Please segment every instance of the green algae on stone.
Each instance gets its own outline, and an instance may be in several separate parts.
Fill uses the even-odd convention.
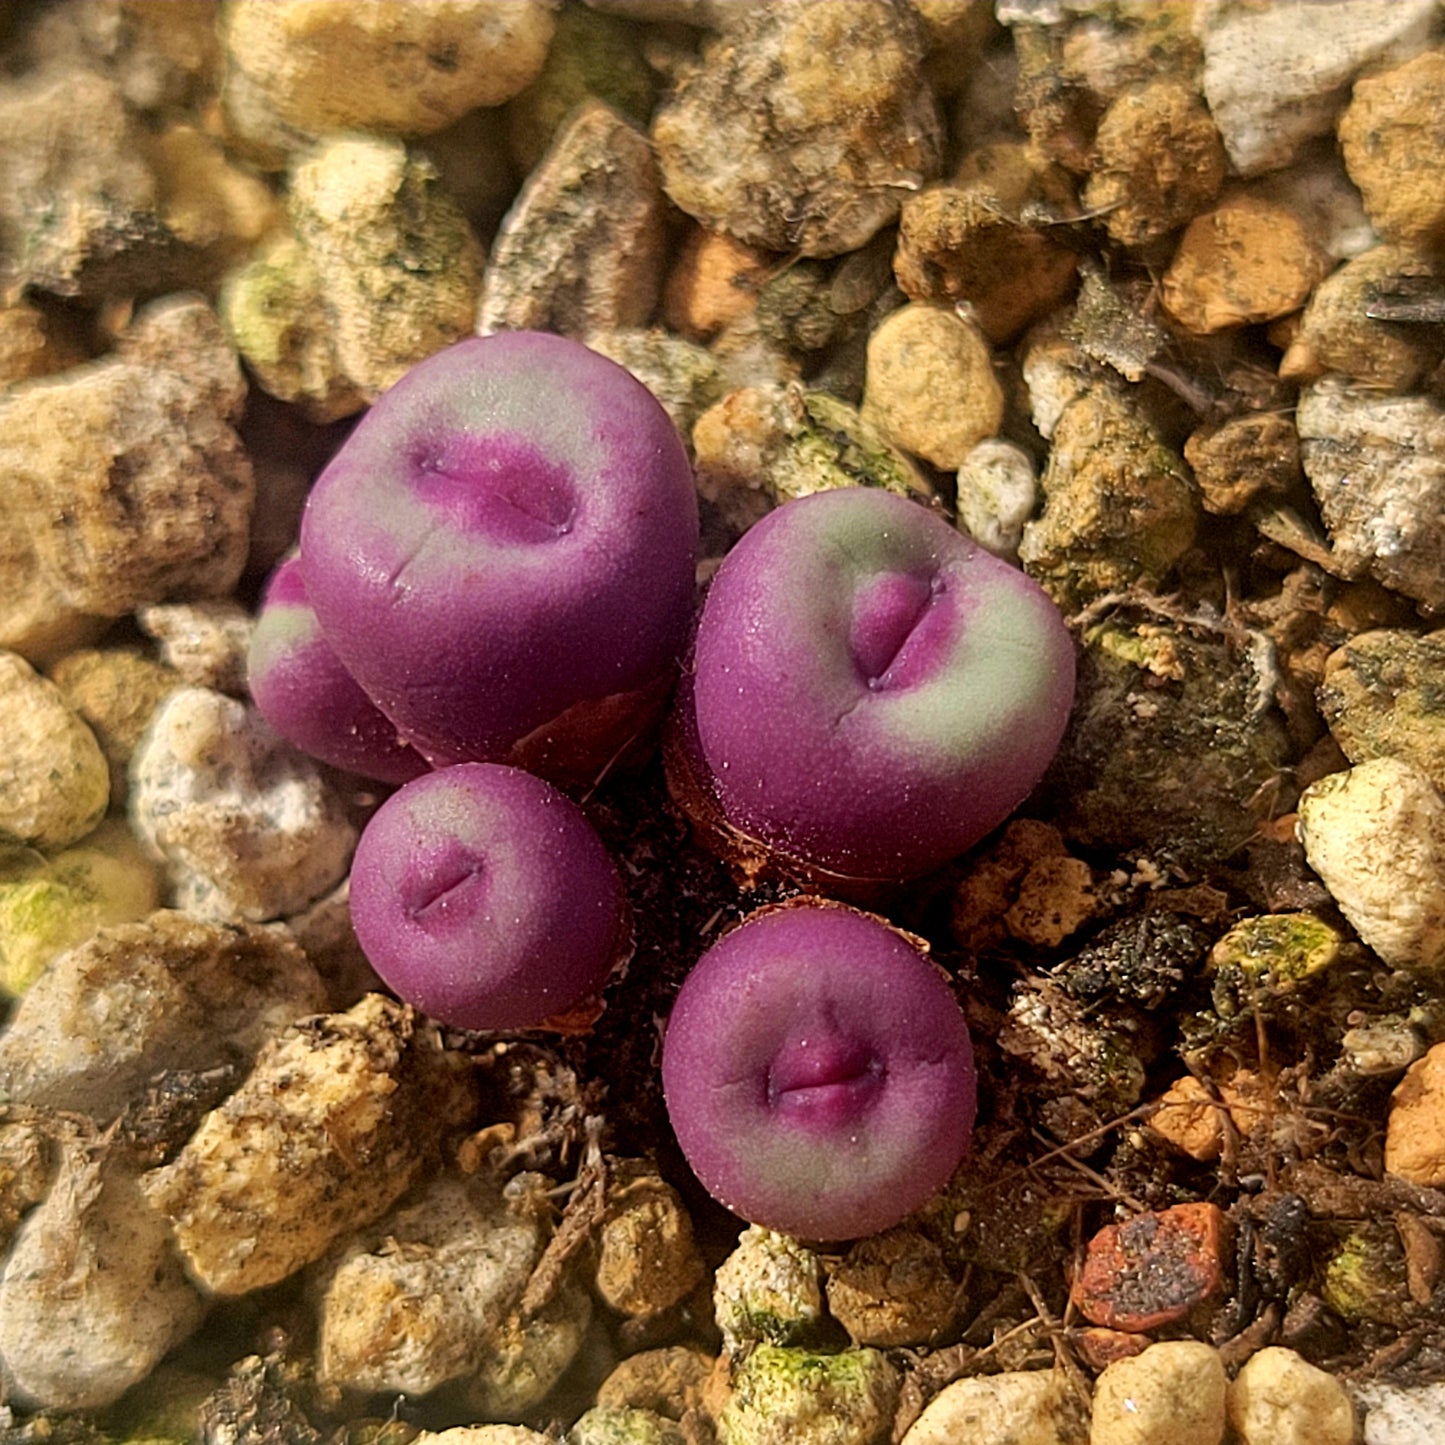
[[[688,1437],[678,1424],[652,1411],[639,1408],[599,1406],[590,1409],[580,1416],[566,1435],[566,1445],[687,1445]]]
[[[693,426],[700,414],[720,400],[726,388],[721,368],[711,352],[704,347],[658,328],[593,331],[585,337],[585,345],[623,366],[648,388],[669,414],[685,443],[689,443]]]
[[[1240,921],[1213,946],[1208,965],[1212,1003],[1220,1018],[1227,1020],[1254,1009],[1258,1002],[1290,992],[1303,982],[1324,972],[1340,958],[1344,939],[1331,925],[1309,913],[1262,915]]]
[[[40,854],[24,849],[0,849],[0,990],[11,996],[22,995],[55,956],[87,939],[101,927],[141,920],[159,905],[161,889],[158,870],[122,821],[110,819],[81,843],[46,860]]]
[[[1378,629],[1357,635],[1329,656],[1316,700],[1332,735],[1353,764],[1383,757],[1399,757],[1423,769],[1438,789],[1445,790],[1445,631],[1421,635],[1399,629]]]
[[[1381,1221],[1367,1221],[1354,1225],[1335,1245],[1323,1267],[1319,1288],[1322,1299],[1335,1313],[1351,1324],[1371,1322],[1399,1329],[1405,1325],[1409,1311],[1405,1253],[1395,1225]]]
[[[728,1399],[717,1419],[719,1445],[871,1445],[883,1438],[892,1422],[900,1385],[900,1374],[880,1350],[854,1349],[830,1355],[764,1344],[754,1351],[736,1372]]]
[[[490,1340],[484,1364],[466,1385],[467,1404],[487,1420],[516,1421],[533,1409],[559,1381],[580,1350],[592,1319],[592,1296],[575,1280],[567,1279],[547,1303],[528,1313],[519,1307],[510,1314]]]
[[[654,77],[642,54],[636,30],[625,22],[588,8],[568,6],[557,15],[548,55],[535,81],[508,105],[509,139],[513,157],[523,171],[529,171],[540,160],[567,115],[586,99],[600,100],[639,124],[647,124],[656,92]]]
[[[1064,610],[1072,612],[1103,596],[1133,587],[1156,588],[1193,544],[1201,510],[1184,462],[1167,446],[1121,388],[1100,379],[1084,385],[1063,408],[1052,428],[1050,454],[1040,482],[1046,499],[1042,513],[1026,527],[1019,552],[1027,572],[1038,580]]]
[[[734,1250],[716,1271],[714,1282],[714,1315],[727,1352],[737,1354],[756,1344],[793,1345],[804,1342],[817,1329],[823,1314],[820,1260],[812,1250],[788,1236],[753,1225],[743,1231]]]
[[[1088,628],[1082,637],[1078,695],[1071,723],[1046,785],[1060,812],[1056,820],[1069,838],[1087,845],[1158,852],[1191,866],[1222,860],[1245,844],[1265,817],[1279,809],[1281,779],[1291,752],[1284,722],[1274,704],[1271,659],[1263,642],[1207,622],[1175,618],[1146,607],[1125,606]]]
[[[298,404],[310,421],[323,424],[354,414],[366,405],[365,395],[341,373],[330,328],[321,306],[320,281],[310,255],[293,236],[280,237],[227,277],[218,298],[218,310],[234,345],[254,373],[263,390],[279,400]]]
[[[932,492],[922,474],[879,428],[864,419],[855,408],[824,391],[803,391],[798,399],[802,419],[793,434],[786,461],[774,472],[774,489],[780,502],[816,492],[854,486],[871,486],[903,495],[926,497]]]
[[[874,487],[926,501],[933,493],[925,474],[874,425],[863,418],[857,409],[829,393],[793,385],[785,387],[747,387],[729,393],[697,419],[692,435],[698,492],[739,533],[780,503],[817,492],[856,487]]]

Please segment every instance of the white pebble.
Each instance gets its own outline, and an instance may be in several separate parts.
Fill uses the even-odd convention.
[[[1363,1431],[1364,1445],[1438,1445],[1445,1436],[1445,1383],[1434,1383],[1421,1386],[1404,1387],[1375,1382],[1359,1387],[1357,1397],[1366,1409]]]
[[[935,1396],[905,1435],[901,1445],[1056,1445],[1077,1439],[1073,1412],[1066,1406],[1061,1388],[1051,1371],[1014,1371],[954,1381]]]
[[[1445,962],[1445,805],[1428,776],[1415,765],[1396,758],[1378,758],[1326,777],[1308,788],[1300,800],[1298,829],[1307,859],[1363,941],[1393,968],[1431,969]]]
[[[204,688],[183,688],[171,694],[157,711],[131,761],[131,814],[137,835],[168,862],[177,906],[201,918],[263,921],[298,912],[341,880],[356,838],[339,800],[314,763],[279,738],[253,708]]]
[[[1268,1347],[1251,1357],[1228,1388],[1228,1417],[1242,1445],[1350,1445],[1356,1438],[1355,1412],[1347,1391],[1337,1378],[1308,1363],[1295,1351],[1280,1347]]]
[[[1137,1356],[1108,1365],[1096,1383],[1089,1445],[1219,1445],[1226,1425],[1226,1376],[1219,1354],[1208,1345],[1198,1341],[1170,1341],[1151,1345]]]
[[[1011,561],[1015,560],[1025,525],[1037,507],[1039,488],[1033,461],[1021,447],[999,439],[987,439],[970,449],[957,473],[957,506],[960,525],[987,551]]]

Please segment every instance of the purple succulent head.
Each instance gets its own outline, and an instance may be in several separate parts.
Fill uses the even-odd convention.
[[[1057,610],[1038,585],[921,506],[875,489],[845,489],[791,501],[756,524],[725,559],[713,582],[697,629],[692,677],[680,697],[670,761],[674,788],[685,806],[698,797],[741,837],[803,867],[853,880],[892,880],[917,875],[960,853],[1007,817],[1036,785],[1060,742],[1074,694],[1074,648]]]
[[[675,428],[656,399],[624,369],[572,340],[521,331],[463,341],[416,366],[372,407],[313,488],[303,520],[301,554],[306,587],[327,637],[351,674],[418,751],[436,765],[472,760],[517,762],[559,777],[585,776],[609,758],[665,697],[690,616],[699,525],[690,467]]]
[[[280,735],[311,755],[344,770],[390,783],[403,783],[429,770],[425,760],[398,736],[397,730],[350,676],[324,636],[309,602],[297,560],[293,557],[282,562],[271,577],[252,637],[248,659],[248,681],[251,694],[263,716]]]
[[[869,914],[820,902],[756,913],[706,953],[683,984],[666,1030],[662,1069],[668,1112],[680,1144],[698,1178],[715,1198],[753,1223],[808,1239],[845,1239],[873,1233],[897,1223],[945,1183],[967,1150],[975,1112],[975,1074],[967,1025],[947,983],[907,937]]]
[[[516,768],[466,763],[421,776],[392,795],[369,821],[357,847],[351,877],[351,912],[358,940],[376,971],[401,998],[446,1023],[477,1030],[533,1027],[566,1011],[597,991],[630,946],[629,912],[617,871],[599,838],[579,808],[549,784]]]

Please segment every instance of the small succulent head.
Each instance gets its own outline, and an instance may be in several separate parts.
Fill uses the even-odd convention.
[[[630,947],[629,911],[617,870],[582,811],[554,787],[519,769],[489,764],[461,764],[421,776],[392,795],[369,821],[357,848],[351,876],[351,912],[358,940],[376,971],[398,996],[445,1023],[471,1029],[515,1029],[541,1025],[595,993]]]
[[[753,1224],[806,1239],[847,1239],[895,1225],[945,1183],[968,1149],[975,1112],[975,1074],[968,1028],[948,984],[910,938],[872,915],[839,905],[815,902],[758,911],[707,952],[684,982],[667,1027],[661,1072],[670,1120],[691,1167],[712,1196]]]

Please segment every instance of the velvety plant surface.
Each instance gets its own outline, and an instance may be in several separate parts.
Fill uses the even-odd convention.
[[[473,1029],[529,1028],[572,1007],[599,988],[628,947],[627,903],[615,866],[582,811],[556,788],[519,769],[489,764],[461,764],[419,777],[391,796],[371,819],[358,845],[351,876],[351,912],[358,940],[377,972],[400,997],[446,1023]]]
[[[699,1180],[716,1199],[751,1222],[808,1239],[843,1239],[869,1234],[899,1222],[946,1181],[967,1150],[976,1108],[975,1073],[967,1024],[943,976],[905,935],[869,914],[836,905],[811,903],[757,912],[703,955],[681,988],[666,1031],[662,1070],[668,1112],[679,1142]]]

